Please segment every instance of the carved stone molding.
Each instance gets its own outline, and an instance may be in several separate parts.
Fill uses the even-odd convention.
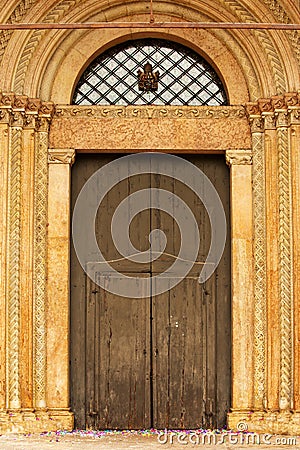
[[[267,280],[266,265],[266,210],[265,187],[265,164],[264,143],[263,134],[254,132],[252,136],[253,146],[253,212],[254,234],[254,310],[255,314],[254,323],[254,404],[256,409],[263,409],[265,400],[266,390],[266,326],[265,322],[266,312],[266,284]]]
[[[228,166],[237,165],[251,165],[252,163],[252,151],[250,150],[227,150],[226,153],[226,162]]]
[[[47,132],[49,128],[49,124],[54,113],[54,104],[50,102],[43,102],[38,99],[32,98],[22,95],[16,95],[13,93],[4,93],[0,91],[0,123],[8,123],[11,127],[26,128],[35,128],[38,130],[42,128]]]
[[[7,319],[8,323],[7,342],[7,375],[8,381],[7,385],[8,409],[19,409],[21,406],[20,389],[19,368],[20,323],[20,251],[21,237],[20,233],[21,213],[21,166],[22,144],[22,131],[18,128],[10,128],[9,153],[9,190],[8,213],[8,252],[7,256],[8,268],[8,296]]]
[[[34,141],[35,164],[33,169],[35,184],[31,187],[34,191],[34,247],[33,262],[34,278],[33,293],[34,357],[34,390],[33,395],[35,408],[41,408],[46,407],[46,397],[45,393],[46,379],[46,370],[45,323],[47,264],[46,254],[47,244],[47,201],[47,160],[49,124],[54,112],[54,104],[45,102],[22,95],[0,92],[0,121],[6,125],[9,138],[8,150],[9,162],[8,235],[7,265],[8,269],[7,330],[7,405],[12,415],[17,414],[22,405],[20,394],[20,354],[20,310],[22,290],[20,275],[22,235],[21,224],[22,206],[21,202],[23,169],[22,164],[23,151],[27,151],[24,130],[29,128],[33,131]],[[26,173],[25,178],[32,176]]]
[[[55,115],[57,117],[84,117],[107,118],[148,118],[161,118],[166,117],[171,118],[196,119],[223,118],[230,117],[241,118],[245,117],[245,110],[243,107],[229,106],[214,106],[213,108],[208,106],[184,106],[180,107],[174,106],[140,106],[142,107],[134,106],[60,106],[56,108]]]
[[[0,434],[13,433],[40,433],[45,432],[45,430],[54,432],[58,430],[72,430],[74,427],[74,418],[73,413],[68,410],[70,409],[58,410],[51,410],[45,411],[28,411],[0,412]]]
[[[34,403],[36,408],[46,408],[46,338],[45,334],[46,324],[46,291],[47,269],[47,201],[48,169],[47,162],[48,140],[48,133],[43,131],[36,133],[35,142],[35,175],[34,198],[34,278],[34,339],[35,343],[34,374]]]
[[[277,126],[286,126],[287,122],[290,117],[295,115],[295,111],[300,110],[300,91],[296,92],[290,92],[283,95],[278,95],[265,99],[261,99],[256,102],[250,102],[246,103],[246,112],[249,117],[250,121],[256,120],[269,121],[268,117],[276,117]]]
[[[75,161],[75,154],[76,154],[75,150],[71,149],[49,149],[48,152],[48,163],[51,164],[68,164],[72,166]]]
[[[292,325],[293,291],[293,269],[292,246],[291,207],[291,190],[290,167],[290,156],[288,136],[288,130],[284,127],[280,127],[277,132],[278,137],[279,170],[278,174],[279,194],[279,250],[280,248],[279,263],[280,297],[280,318],[281,344],[280,353],[281,361],[280,368],[281,372],[280,377],[280,409],[285,410],[292,408],[292,394],[293,390],[292,383],[293,351]]]
[[[239,424],[244,424],[244,430],[249,432],[274,434],[289,434],[295,436],[300,435],[300,413],[287,411],[282,412],[274,411],[260,411],[256,412],[250,411],[236,411],[234,410],[228,414],[228,425],[229,429],[240,430]]]
[[[283,411],[287,411],[293,408],[293,356],[294,352],[293,335],[293,276],[292,211],[291,171],[290,167],[291,163],[290,126],[300,124],[300,92],[290,92],[283,95],[277,95],[267,99],[261,99],[257,102],[247,104],[246,108],[249,119],[252,124],[253,158],[254,216],[255,233],[257,237],[258,247],[254,242],[255,268],[256,274],[261,273],[262,257],[257,261],[265,241],[265,232],[260,211],[264,211],[262,194],[264,189],[265,183],[262,177],[265,171],[261,163],[265,153],[264,145],[264,130],[276,130],[277,137],[278,169],[278,191],[272,195],[278,195],[279,209],[279,290],[280,296],[279,300],[280,316],[280,355],[279,408]],[[259,330],[259,323],[256,316],[255,321],[255,335],[261,340],[263,329]],[[262,290],[261,279],[255,279],[255,289]],[[255,195],[256,178],[260,179],[260,187]],[[263,305],[261,302],[260,308],[261,314]],[[258,316],[259,310],[255,310]]]

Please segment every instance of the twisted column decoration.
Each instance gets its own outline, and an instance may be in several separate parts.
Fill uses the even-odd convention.
[[[8,216],[9,220],[8,235],[8,253],[9,257],[8,264],[8,409],[18,409],[21,407],[19,378],[19,337],[20,305],[20,225],[21,203],[21,163],[22,133],[21,129],[13,127],[10,131],[10,142],[9,155],[10,163],[9,186],[9,197]]]
[[[281,410],[289,410],[292,406],[292,374],[293,370],[292,321],[293,293],[293,271],[292,248],[291,241],[292,237],[291,208],[291,179],[290,160],[288,136],[288,114],[283,97],[273,99],[277,120],[276,124],[277,128],[278,148],[279,165],[278,170],[279,204],[279,247],[280,251],[279,262],[280,302],[280,391],[279,406]]]
[[[20,321],[20,257],[21,235],[21,186],[22,142],[22,133],[24,110],[24,105],[22,101],[22,96],[18,99],[12,94],[5,95],[1,94],[0,104],[2,109],[9,113],[9,179],[8,216],[8,277],[7,284],[8,288],[7,311],[8,330],[7,331],[7,378],[8,382],[7,391],[7,406],[9,410],[21,409],[19,370]]]
[[[253,149],[253,183],[255,240],[254,244],[255,276],[255,346],[254,350],[255,356],[255,408],[265,407],[262,394],[265,390],[265,366],[266,360],[265,349],[266,322],[265,318],[266,308],[264,297],[266,293],[265,264],[265,200],[264,196],[265,184],[264,176],[265,170],[263,133],[265,128],[276,128],[277,138],[278,164],[279,235],[279,284],[280,332],[280,378],[279,407],[281,411],[290,411],[293,407],[293,353],[294,349],[293,336],[293,259],[292,236],[292,198],[291,161],[289,135],[289,129],[292,111],[300,105],[300,94],[294,92],[279,96],[274,96],[268,99],[261,99],[257,102],[246,104],[252,127]]]

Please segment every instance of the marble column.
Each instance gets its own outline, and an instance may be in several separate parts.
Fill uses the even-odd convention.
[[[231,210],[232,282],[232,398],[232,411],[229,415],[229,426],[236,411],[248,411],[252,408],[253,382],[253,308],[253,243],[252,186],[252,155],[250,150],[231,150],[226,152],[226,162],[230,166],[231,194]]]
[[[49,171],[48,195],[48,297],[47,312],[48,316],[47,325],[47,405],[53,415],[65,414],[69,409],[69,338],[70,334],[69,327],[69,306],[70,242],[70,170],[75,158],[75,151],[68,149],[49,149],[48,155]]]

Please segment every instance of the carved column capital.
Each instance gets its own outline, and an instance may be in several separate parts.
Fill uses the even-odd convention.
[[[288,127],[289,123],[289,113],[287,109],[285,110],[283,110],[275,111],[276,120],[276,124],[277,128],[281,128],[281,127],[285,128]]]
[[[274,112],[265,112],[267,113],[262,113],[264,120],[264,129],[267,130],[275,130],[276,128],[276,117]]]
[[[230,150],[226,151],[226,161],[227,165],[231,167],[233,165],[251,165],[252,163],[252,154],[251,150]]]
[[[55,164],[68,164],[72,166],[75,161],[75,155],[76,153],[74,149],[49,149],[48,152],[48,163]]]
[[[250,116],[250,124],[251,132],[254,133],[263,133],[264,131],[264,119],[260,116]]]
[[[4,123],[9,124],[10,120],[10,117],[9,110],[5,108],[0,107],[0,123]]]
[[[295,108],[289,109],[289,120],[291,125],[300,125],[300,106],[299,108]]]

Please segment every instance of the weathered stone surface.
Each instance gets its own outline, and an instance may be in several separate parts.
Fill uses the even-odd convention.
[[[78,150],[101,151],[107,151],[111,149],[119,151],[136,150],[148,151],[147,150],[192,152],[203,151],[223,151],[229,149],[248,149],[251,145],[250,130],[243,109],[231,107],[214,109],[205,107],[183,108],[166,107],[136,108],[79,108],[64,110],[54,118],[51,126],[50,139],[50,147],[74,148]]]

